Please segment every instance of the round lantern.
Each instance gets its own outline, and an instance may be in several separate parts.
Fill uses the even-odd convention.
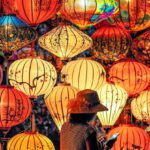
[[[0,18],[0,49],[3,51],[15,51],[21,48],[35,40],[37,36],[36,32],[32,29],[25,23],[19,19],[14,15],[5,15],[1,17]]]
[[[122,88],[116,85],[109,83],[107,83],[98,91],[97,92],[99,96],[100,102],[108,108],[108,111],[106,112],[100,112],[99,111],[98,116],[103,126],[113,126],[118,118],[124,107],[126,103],[128,96],[126,91]]]
[[[117,0],[117,1],[119,5],[119,13],[117,14],[113,17],[115,21],[117,21],[120,25],[120,23],[124,25],[127,29],[134,32],[146,29],[147,28],[150,26],[150,5],[149,0]]]
[[[16,0],[17,13],[16,11],[17,16],[23,20],[27,23],[32,26],[35,26],[49,19],[55,15],[59,9],[60,5],[60,1],[62,0],[27,0],[29,1],[23,0]]]
[[[76,0],[63,0],[62,6],[61,9],[61,14],[67,19],[78,26],[83,29],[87,28],[87,27],[95,24],[105,19],[111,15],[111,14],[115,13],[118,7],[118,5],[116,1],[112,0],[100,0],[102,1],[96,0]]]
[[[0,86],[0,120],[0,128],[3,129],[8,129],[23,122],[29,116],[31,112],[31,106],[30,99],[25,94],[20,91],[17,90],[10,86]]]
[[[56,55],[62,59],[66,59],[71,58],[86,50],[92,46],[92,39],[87,35],[82,32],[74,27],[69,25],[59,25],[59,26],[55,28],[41,37],[39,39],[39,45],[43,48],[47,50]]]
[[[144,33],[133,40],[132,49],[132,51],[134,55],[137,60],[142,62],[148,65],[149,65],[150,61],[150,31],[148,31]]]
[[[7,146],[7,150],[55,150],[55,148],[53,144],[50,139],[43,135],[38,133],[39,132],[24,132],[26,133],[21,133],[16,135],[9,140]]]
[[[144,91],[141,93],[140,94],[138,97],[133,99],[131,103],[131,109],[132,113],[136,119],[143,121],[150,121],[150,92],[149,90],[145,90],[147,91]]]
[[[60,130],[64,122],[66,122],[68,118],[68,111],[67,107],[68,103],[69,100],[75,98],[78,91],[78,89],[69,85],[70,84],[59,84],[58,86],[54,87],[48,98],[45,101],[46,105],[52,117],[56,124],[59,129]]]
[[[17,60],[11,64],[9,68],[9,72],[8,76],[10,84],[15,87],[19,90],[30,96],[31,96],[35,97],[40,95],[49,94],[51,91],[56,82],[57,76],[56,70],[52,64],[39,58],[25,58],[27,59],[23,59]]]
[[[149,84],[150,80],[150,69],[146,66],[145,65],[134,60],[128,59],[130,60],[127,60],[120,62],[117,63],[112,66],[109,71],[109,78],[110,80],[124,88],[127,92],[129,96],[134,96],[134,95],[139,93],[145,89]]]
[[[61,73],[63,78],[65,75],[65,81],[75,87],[81,90],[86,89],[91,89],[96,90],[100,89],[100,88],[106,81],[106,73],[102,65],[99,63],[95,61],[86,59],[80,59],[78,60],[72,61],[68,63],[63,67]],[[64,78],[61,79],[64,80]]]
[[[107,60],[115,61],[125,57],[129,50],[131,46],[131,37],[129,33],[123,28],[116,25],[110,25],[108,24],[99,28],[92,34],[93,44],[93,48],[95,56],[100,59]]]
[[[110,130],[110,132],[108,134],[107,139],[108,139],[116,133],[119,133],[119,137],[118,135],[117,140],[114,145],[111,149],[112,150],[132,150],[130,149],[137,150],[135,149],[140,150],[150,150],[148,149],[149,145],[149,135],[142,129],[138,127],[130,125],[122,125],[122,126],[114,128],[115,129]]]

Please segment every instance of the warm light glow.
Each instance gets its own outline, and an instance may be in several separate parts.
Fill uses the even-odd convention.
[[[66,122],[68,120],[69,116],[67,107],[68,103],[69,100],[75,98],[78,91],[78,89],[69,85],[70,84],[59,84],[58,86],[54,87],[48,98],[45,101],[46,105],[53,119],[59,130],[60,130],[64,122]]]
[[[24,59],[20,59],[15,61],[10,65],[9,70],[8,76],[10,84],[15,87],[19,90],[30,96],[37,96],[45,94],[49,94],[51,91],[56,82],[57,77],[57,73],[53,65],[50,63],[39,58],[28,58]]]
[[[101,103],[108,108],[108,111],[103,112],[99,112],[98,115],[99,118],[103,126],[113,126],[121,113],[126,103],[128,96],[126,91],[122,88],[116,85],[110,83],[106,83],[99,91],[97,91]]]
[[[145,65],[134,60],[128,59],[129,60],[122,61],[117,63],[113,65],[112,66],[109,71],[109,79],[120,86],[124,88],[127,92],[129,96],[133,96],[139,93],[145,89],[149,85],[150,79],[150,69]]]
[[[81,90],[86,89],[91,89],[96,90],[100,89],[102,85],[106,82],[106,73],[102,65],[99,63],[95,61],[86,59],[82,59],[69,62],[63,67],[61,72],[63,78],[64,77],[65,75],[65,79],[64,78],[60,79],[63,81],[65,80],[68,83],[69,83],[73,86]]]
[[[3,129],[10,129],[12,127],[17,125],[21,123],[26,119],[27,119],[31,112],[31,103],[29,97],[25,95],[25,94],[20,91],[17,90],[10,86],[0,86],[0,128]]]
[[[135,126],[129,125],[123,125],[118,127],[117,127],[111,130],[110,131],[108,134],[107,139],[108,139],[116,133],[119,133],[119,137],[118,135],[117,140],[114,145],[111,149],[112,150],[133,150],[131,149],[136,150],[136,149],[143,150],[150,150],[148,149],[149,145],[149,135],[141,128]]]
[[[66,59],[71,58],[86,50],[92,46],[92,39],[87,35],[82,32],[76,28],[72,26],[68,25],[59,25],[59,26],[55,28],[41,37],[39,39],[39,45],[43,48],[49,51],[62,59]]]
[[[144,91],[141,93],[140,94],[138,97],[133,99],[131,103],[131,109],[132,113],[136,119],[143,121],[150,121],[150,91],[146,90],[148,91]]]
[[[43,135],[38,133],[39,132],[24,132],[26,133],[21,133],[16,135],[9,140],[7,146],[7,150],[55,150],[55,148],[53,144],[50,139]]]

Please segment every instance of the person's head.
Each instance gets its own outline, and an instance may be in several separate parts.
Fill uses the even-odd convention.
[[[68,111],[70,114],[70,121],[73,122],[87,122],[91,121],[96,114],[97,112],[104,111],[108,110],[105,106],[101,104],[99,99],[98,96],[97,92],[89,89],[87,89],[85,90],[79,91],[77,94],[76,98],[71,100],[69,100],[68,107]]]

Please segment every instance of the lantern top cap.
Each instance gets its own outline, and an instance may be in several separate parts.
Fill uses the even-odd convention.
[[[8,85],[1,85],[0,88],[14,88],[14,86]]]
[[[16,16],[16,14],[4,14],[1,16]]]
[[[58,83],[58,86],[71,86],[71,84],[70,83],[62,82],[63,83]]]

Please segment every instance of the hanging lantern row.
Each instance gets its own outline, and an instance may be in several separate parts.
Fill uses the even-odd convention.
[[[73,86],[79,89],[80,90],[87,89],[91,89],[96,90],[100,89],[102,85],[106,82],[106,73],[102,65],[99,63],[95,61],[86,59],[82,59],[69,62],[63,67],[61,72],[62,78],[61,80],[71,84]]]
[[[149,145],[149,135],[142,129],[138,127],[130,125],[123,125],[118,127],[117,127],[111,130],[110,131],[108,134],[107,139],[108,139],[116,133],[119,133],[119,136],[117,137],[117,141],[116,141],[111,149],[112,150],[129,150],[133,149],[133,150],[137,149],[146,150],[150,150],[148,149]]]
[[[81,28],[81,29],[85,29],[105,19],[111,15],[111,14],[116,13],[118,6],[117,2],[113,0],[100,0],[102,1],[96,0],[76,0],[63,0],[62,6],[60,11],[63,17],[65,17],[65,18]]]
[[[132,51],[136,59],[141,62],[144,63],[149,66],[150,60],[150,31],[148,31],[144,33],[133,40],[132,47]]]
[[[131,40],[132,40],[130,35],[124,28],[117,25],[111,25],[107,24],[103,26],[102,26],[95,31],[92,35],[93,43],[93,47],[94,55],[98,58],[103,60],[107,60],[114,61],[124,58],[127,54],[131,47]]]
[[[126,29],[130,30],[131,32],[135,32],[146,29],[147,28],[150,26],[150,5],[149,0],[117,0],[119,7],[118,5],[119,10],[117,14],[112,16],[112,17],[117,23],[122,24],[126,27]]]
[[[25,95],[25,94],[20,91],[17,90],[10,86],[0,86],[0,120],[0,129],[2,129],[6,130],[11,128],[12,127],[21,123],[26,119],[27,119],[31,112],[31,103],[29,97]]]
[[[140,94],[138,97],[133,99],[131,103],[131,109],[132,113],[136,119],[141,120],[139,121],[144,121],[149,122],[150,120],[150,92],[149,90],[145,90],[147,91],[144,91],[141,93]]]
[[[134,96],[139,93],[141,92],[148,87],[150,80],[150,69],[146,66],[143,64],[131,59],[127,59],[129,60],[122,61],[115,64],[111,67],[108,74],[109,74],[109,80],[110,80],[120,86],[124,88],[127,92],[130,97]]]
[[[100,102],[109,109],[105,112],[100,112],[99,111],[98,116],[103,126],[108,127],[113,126],[121,113],[126,103],[128,96],[126,91],[122,88],[118,86],[111,83],[107,83],[103,86],[102,86],[100,90],[98,91],[97,92],[99,96]]]
[[[35,40],[36,40],[37,36],[37,33],[25,23],[19,19],[14,15],[5,15],[1,17],[0,18],[0,49],[3,51],[15,51],[21,48]]]
[[[71,58],[86,50],[92,46],[92,40],[90,37],[79,30],[72,26],[63,24],[64,25],[60,25],[52,30],[41,37],[39,39],[39,45],[43,48],[49,51],[55,55],[59,57],[64,60],[70,58]]]
[[[40,95],[49,95],[49,94],[51,91],[56,82],[57,78],[57,73],[54,66],[50,63],[39,58],[25,58],[27,59],[23,59],[17,60],[10,65],[8,75],[9,80],[10,84],[16,88],[17,89],[32,97],[36,97]]]
[[[69,116],[67,107],[68,103],[69,100],[75,98],[78,91],[78,89],[69,85],[69,84],[64,83],[62,84],[57,85],[59,86],[54,87],[48,98],[45,101],[46,105],[53,119],[59,130],[61,130],[61,128],[64,122],[66,122],[68,120]]]
[[[40,134],[37,132],[23,132],[25,133],[21,133],[16,135],[9,140],[7,146],[7,150],[20,150],[18,149],[27,150],[55,150],[54,146],[50,139],[49,139],[45,136],[41,134]]]

